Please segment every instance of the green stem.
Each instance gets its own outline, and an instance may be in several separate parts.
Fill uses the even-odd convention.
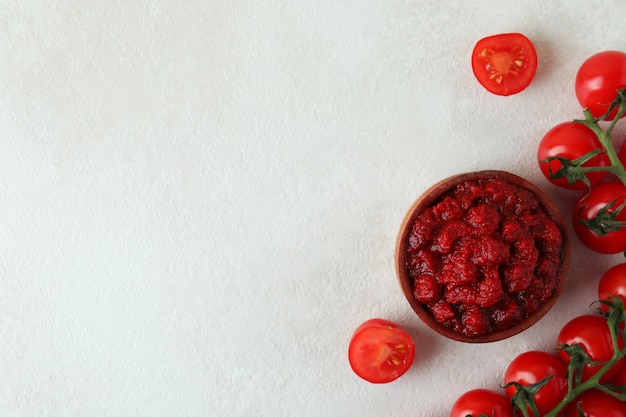
[[[602,302],[610,307],[607,317],[607,322],[611,338],[613,349],[613,354],[610,360],[604,363],[602,367],[593,375],[588,379],[574,387],[574,378],[572,365],[568,366],[568,375],[567,382],[568,388],[567,393],[560,403],[553,409],[542,417],[557,417],[563,410],[567,406],[577,397],[584,392],[591,389],[597,389],[622,401],[626,401],[626,393],[614,391],[602,384],[600,380],[611,368],[626,356],[626,347],[620,349],[620,340],[624,341],[619,332],[620,327],[626,323],[624,308],[624,303],[617,297],[612,297],[610,303]]]
[[[599,124],[599,120],[592,115],[588,108],[584,109],[585,120],[575,120],[575,121],[584,125],[591,129],[596,135],[600,143],[604,149],[611,164],[609,167],[597,167],[597,169],[588,172],[606,171],[611,173],[618,177],[623,184],[626,185],[626,169],[620,160],[613,144],[611,137],[611,133],[620,117],[626,113],[626,103],[619,104],[619,106],[615,116],[605,131]]]
[[[573,400],[579,395],[590,389],[599,389],[619,399],[622,399],[620,394],[605,388],[600,382],[600,378],[614,365],[626,355],[626,348],[621,350],[615,350],[612,359],[605,364],[599,371],[588,379],[572,389],[572,376],[568,374],[568,392],[561,402],[556,407],[542,417],[555,417]]]

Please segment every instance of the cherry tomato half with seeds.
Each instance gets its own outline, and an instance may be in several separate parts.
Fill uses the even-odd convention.
[[[372,383],[388,383],[400,377],[409,369],[413,362],[415,354],[414,342],[408,333],[396,324],[387,320],[376,318],[365,322],[358,327],[351,338],[348,352],[349,362],[354,372],[360,377]]]
[[[535,47],[527,37],[519,33],[506,33],[486,37],[478,41],[472,52],[472,70],[479,83],[490,92],[497,95],[507,96],[521,92],[530,84],[536,73],[538,61]]]
[[[596,252],[606,254],[614,254],[626,251],[626,226],[618,226],[613,231],[605,230],[604,234],[594,231],[584,223],[598,217],[602,217],[606,215],[615,217],[615,222],[626,222],[626,208],[617,213],[617,209],[626,202],[626,186],[618,182],[604,182],[594,186],[589,193],[585,192],[574,205],[572,213],[573,228],[580,241],[586,246]],[[607,222],[603,220],[602,225],[607,226]]]
[[[605,114],[608,110],[609,104],[614,101],[617,96],[616,91],[619,89],[626,88],[626,53],[619,51],[604,51],[593,55],[583,62],[577,73],[575,81],[575,90],[577,98],[583,108],[588,108],[592,115],[597,118]],[[612,120],[615,116],[616,110],[615,110],[604,120]]]
[[[532,385],[551,375],[550,379],[546,384],[541,387],[533,397],[538,410],[542,416],[554,408],[563,398],[567,393],[567,371],[566,367],[560,359],[555,355],[542,351],[528,351],[519,355],[511,361],[505,372],[504,381],[504,387],[513,381],[524,386]],[[517,391],[515,385],[510,385],[505,388],[505,394],[510,400]],[[530,416],[532,414],[530,407],[529,409]]]
[[[621,298],[626,306],[626,263],[620,263],[622,264],[617,264],[608,269],[602,276],[598,284],[598,300],[608,300],[612,297],[617,296]],[[608,311],[608,306],[602,305],[601,307],[604,312]]]
[[[592,362],[596,362],[609,361],[612,357],[614,352],[613,345],[607,320],[605,317],[598,315],[583,315],[570,320],[561,330],[557,338],[557,343],[559,346],[564,344],[571,345],[577,344],[581,346],[590,357]],[[600,383],[607,383],[617,374],[623,364],[624,360],[620,360],[603,375],[600,379]],[[600,370],[603,366],[603,364],[594,365],[588,364],[583,368],[581,381],[585,381]],[[569,363],[570,357],[564,350],[558,350],[557,355],[566,366]],[[621,339],[619,344],[620,349],[625,345]]]
[[[580,179],[571,185],[566,178],[551,179],[550,172],[555,173],[562,168],[562,163],[558,160],[547,160],[553,157],[563,157],[572,161],[602,147],[596,134],[589,128],[581,123],[571,122],[565,122],[555,126],[546,133],[539,144],[537,156],[540,169],[546,178],[553,184],[563,188],[579,190],[587,189],[587,185]],[[606,153],[600,153],[582,165],[586,167],[601,166],[610,166],[610,161]],[[606,177],[606,172],[593,172],[585,174],[591,186],[599,183]]]
[[[567,406],[564,417],[580,417],[578,406],[582,411],[584,417],[626,417],[626,403],[606,393],[593,389],[584,392],[578,396]]]
[[[450,413],[450,417],[466,417],[470,415],[476,417],[480,416],[501,417],[514,417],[513,407],[508,399],[503,395],[495,391],[479,388],[467,392],[460,396],[454,404]]]

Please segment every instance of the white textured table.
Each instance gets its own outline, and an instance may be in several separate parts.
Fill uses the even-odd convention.
[[[430,332],[412,313],[396,281],[392,255],[398,226],[408,207],[426,187],[447,176],[469,170],[504,169],[527,178],[549,191],[567,216],[574,196],[549,186],[534,163],[536,147],[543,134],[554,125],[581,115],[572,87],[577,66],[588,56],[603,49],[626,49],[623,24],[626,2],[586,1],[469,2],[451,1],[225,1],[154,1],[4,0],[0,6],[0,337],[0,414],[4,417],[378,416],[445,417],[453,401],[465,390],[480,387],[497,388],[507,362],[523,350],[552,348],[559,327],[594,301],[596,279],[609,266],[622,260],[621,256],[595,256],[574,241],[574,262],[567,287],[553,310],[531,330],[505,341],[479,346],[451,342]],[[348,339],[358,323],[375,316],[395,320],[409,330],[419,346],[415,365],[403,378],[382,387],[366,383],[351,373],[346,356]],[[484,35],[519,30],[535,41],[541,66],[528,90],[507,98],[487,94],[472,77],[469,59],[473,44]]]

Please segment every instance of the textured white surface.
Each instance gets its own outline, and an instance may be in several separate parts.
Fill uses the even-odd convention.
[[[0,413],[3,417],[382,416],[445,417],[456,396],[473,387],[497,387],[507,362],[523,350],[552,348],[559,327],[594,301],[596,278],[620,256],[595,256],[574,242],[574,262],[569,283],[553,311],[531,330],[507,341],[477,346],[450,342],[432,333],[413,315],[396,282],[392,256],[398,226],[410,204],[427,186],[451,174],[477,169],[505,169],[532,180],[552,194],[567,216],[574,196],[551,188],[540,175],[534,160],[538,140],[553,125],[581,115],[572,89],[576,68],[587,56],[604,49],[624,49],[625,2],[528,0],[523,2],[350,0],[288,1],[167,0],[155,1],[4,0],[0,2],[0,388]],[[360,322],[379,315],[404,325],[417,340],[418,356],[410,373],[390,384],[375,387],[356,378],[345,355],[350,334]],[[506,98],[490,95],[474,81],[468,59],[474,43],[483,36],[512,31],[524,32],[537,46],[540,66],[533,84],[521,94]]]

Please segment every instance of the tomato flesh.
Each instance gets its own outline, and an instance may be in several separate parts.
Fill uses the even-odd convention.
[[[472,55],[472,69],[476,78],[483,87],[493,94],[506,96],[518,93],[525,89],[530,84],[534,77],[537,69],[537,56],[535,48],[531,41],[525,36],[519,33],[506,33],[486,37],[478,41],[474,48]]]
[[[372,383],[387,383],[397,379],[409,369],[413,362],[415,354],[415,349],[413,340],[406,332],[395,323],[382,319],[377,318],[368,320],[358,327],[351,338],[348,355],[350,364],[354,372],[360,377]]]

